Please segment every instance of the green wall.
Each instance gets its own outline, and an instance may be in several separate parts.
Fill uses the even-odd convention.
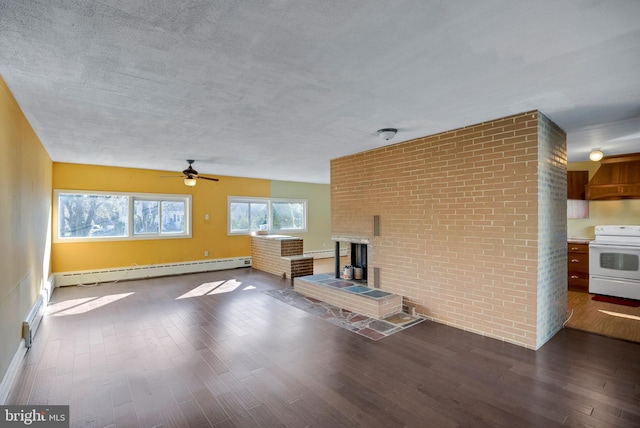
[[[285,198],[308,199],[308,232],[296,234],[288,233],[290,235],[299,237],[304,240],[304,252],[317,251],[333,251],[335,244],[331,241],[330,196],[330,186],[327,184],[316,184],[295,182],[275,181],[271,181],[271,198]]]

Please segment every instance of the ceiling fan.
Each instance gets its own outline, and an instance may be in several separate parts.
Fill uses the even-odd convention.
[[[186,169],[182,171],[183,176],[180,176],[184,178],[184,184],[187,186],[192,187],[196,185],[198,179],[201,179],[213,181],[219,181],[219,178],[208,177],[200,175],[198,173],[192,166],[195,160],[187,160],[189,165]],[[177,176],[162,176],[165,177],[179,177]]]

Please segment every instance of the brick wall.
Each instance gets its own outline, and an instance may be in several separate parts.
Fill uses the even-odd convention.
[[[361,236],[370,239],[368,262],[369,271],[379,268],[380,284],[372,284],[375,278],[369,277],[369,284],[404,296],[405,304],[415,307],[418,312],[436,321],[531,348],[538,348],[537,329],[547,314],[538,312],[538,206],[556,211],[557,200],[539,201],[538,167],[547,161],[539,159],[538,140],[539,112],[533,111],[340,158],[331,161],[331,189],[332,235]],[[380,215],[380,236],[373,236],[373,215]],[[564,146],[564,134],[559,130],[556,145]],[[563,233],[554,228],[553,233],[566,239],[566,225]]]
[[[281,241],[280,256],[288,256],[303,255],[303,240],[299,238],[297,239],[289,239]]]
[[[552,337],[562,326],[566,318],[567,304],[567,252],[566,248],[567,224],[566,205],[567,183],[566,178],[567,170],[566,137],[564,131],[539,112],[538,133],[538,252],[537,334],[537,347],[541,346]]]

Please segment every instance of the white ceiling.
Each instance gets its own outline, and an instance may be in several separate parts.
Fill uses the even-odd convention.
[[[596,0],[477,1],[395,0],[299,0],[227,1],[187,0],[161,2],[149,0],[0,0],[0,73],[54,161],[182,171],[191,157],[200,173],[322,183],[329,183],[329,159],[381,146],[383,142],[375,135],[378,128],[393,127],[400,129],[391,144],[537,108],[567,132],[569,161],[587,160],[589,149],[600,148],[607,154],[640,152],[640,1]]]

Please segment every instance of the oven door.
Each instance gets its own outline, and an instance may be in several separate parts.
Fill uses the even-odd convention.
[[[640,246],[628,246],[612,244],[600,244],[592,241],[589,246],[589,272],[590,276],[606,277],[620,279],[627,279],[640,281]]]

